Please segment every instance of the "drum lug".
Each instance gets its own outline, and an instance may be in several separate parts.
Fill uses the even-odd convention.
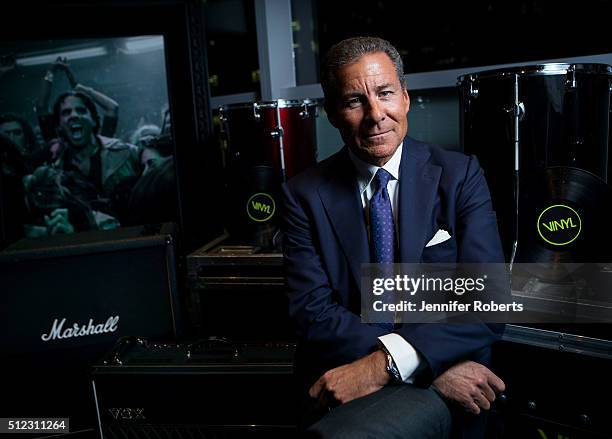
[[[283,137],[284,133],[284,131],[282,127],[276,127],[275,129],[271,130],[269,134],[273,139],[277,139]]]
[[[515,109],[515,116],[517,116],[519,121],[521,121],[524,119],[525,115],[525,107],[523,102],[519,102]]]
[[[568,68],[567,74],[568,76],[566,80],[566,87],[570,89],[575,89],[577,88],[577,84],[575,67],[576,66],[572,65]]]
[[[223,123],[227,122],[227,117],[225,114],[224,109],[221,105],[218,109],[218,114],[220,122]]]
[[[468,93],[470,98],[474,98],[478,97],[479,90],[478,86],[474,77],[470,75],[468,80],[469,82],[469,86]]]
[[[299,113],[299,117],[302,119],[307,119],[311,115],[308,108],[308,103],[312,101],[304,101],[302,104],[302,108],[300,112]],[[317,108],[315,105],[315,111],[314,116],[317,117]]]
[[[518,104],[514,105],[509,105],[504,107],[503,110],[514,117],[518,117],[518,120],[521,121],[524,119],[525,115],[525,107],[523,102],[519,102]]]
[[[253,116],[256,121],[260,121],[261,117],[261,115],[259,111],[259,104],[256,102],[254,102],[253,105]]]
[[[302,119],[306,119],[309,116],[308,111],[307,104],[308,103],[304,102],[302,104],[302,109],[299,113],[299,117]]]

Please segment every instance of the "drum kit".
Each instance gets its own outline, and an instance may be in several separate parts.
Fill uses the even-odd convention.
[[[482,166],[490,189],[507,262],[572,261],[612,261],[612,233],[605,233],[612,209],[612,191],[608,182],[609,174],[608,146],[610,129],[612,66],[600,64],[578,64],[551,63],[477,72],[459,77],[461,143],[465,153],[476,155]],[[226,200],[226,229],[244,243],[278,248],[281,184],[317,162],[316,133],[317,101],[312,99],[296,100],[275,100],[224,105],[218,109],[219,133],[224,157]],[[575,232],[579,221],[581,231],[572,239],[564,239],[568,228]]]

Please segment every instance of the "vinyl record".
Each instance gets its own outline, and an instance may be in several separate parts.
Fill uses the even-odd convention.
[[[602,180],[595,175],[581,169],[566,167],[550,167],[532,177],[520,181],[520,192],[518,216],[518,242],[515,262],[546,263],[585,263],[598,262],[603,263],[612,261],[612,235],[611,231],[612,199],[612,189]]]

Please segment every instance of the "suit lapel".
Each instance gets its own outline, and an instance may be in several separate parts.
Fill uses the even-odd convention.
[[[360,285],[361,273],[361,263],[370,263],[370,255],[367,235],[367,231],[360,194],[358,192],[353,168],[346,147],[330,171],[330,176],[326,183],[322,184],[319,188],[319,193],[327,214],[339,240],[340,245],[347,258],[351,271],[358,285]]]
[[[400,261],[408,263],[419,263],[421,255],[428,238],[429,226],[431,220],[433,205],[437,192],[441,173],[441,167],[428,163],[430,153],[422,145],[407,137],[404,142],[402,154],[398,200],[399,209],[398,220],[400,243]]]

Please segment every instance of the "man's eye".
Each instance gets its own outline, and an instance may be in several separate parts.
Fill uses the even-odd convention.
[[[355,98],[352,98],[345,100],[345,106],[349,107],[353,107],[358,105],[361,103],[361,99],[357,97],[353,97]]]
[[[385,90],[385,91],[380,92],[380,96],[382,97],[386,97],[393,94],[393,92],[389,90]]]

